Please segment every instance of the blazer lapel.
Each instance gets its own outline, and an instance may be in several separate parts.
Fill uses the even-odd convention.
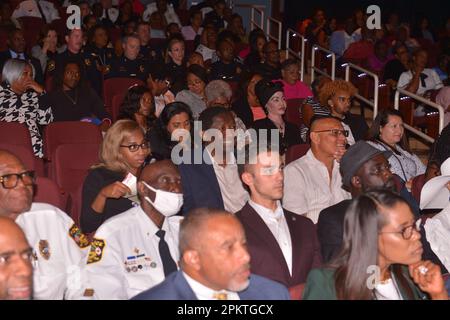
[[[205,163],[202,164],[201,167],[205,176],[207,180],[213,188],[215,193],[219,195],[218,199],[217,199],[221,205],[222,208],[224,208],[223,198],[222,197],[220,187],[214,169],[211,158],[210,158],[208,153],[203,148],[203,154],[207,157],[208,157],[211,164]]]
[[[245,217],[246,223],[262,241],[266,243],[269,251],[274,253],[276,257],[276,261],[278,261],[282,267],[282,271],[285,276],[287,280],[291,278],[290,272],[283,254],[279,245],[274,236],[266,224],[263,220],[250,204],[247,202],[242,211]]]
[[[195,294],[185,278],[182,273],[182,271],[178,271],[174,279],[174,283],[176,288],[176,292],[177,292],[181,300],[198,300]]]
[[[299,239],[297,239],[296,235],[298,234],[295,227],[296,223],[296,218],[294,215],[287,213],[283,208],[284,215],[287,222],[288,227],[291,239],[292,251],[292,274],[294,275],[299,274],[299,270],[296,269],[300,268],[302,256],[301,258],[302,248],[300,248],[300,243]]]

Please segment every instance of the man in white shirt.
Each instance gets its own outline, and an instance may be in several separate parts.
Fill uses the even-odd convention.
[[[147,165],[142,171],[137,183],[137,189],[141,205],[128,210],[108,220],[97,230],[93,239],[85,268],[84,296],[99,299],[128,299],[162,282],[166,276],[178,270],[177,262],[179,258],[178,247],[178,234],[181,217],[174,215],[180,210],[183,203],[183,197],[179,172],[175,165],[169,160],[164,160]]]
[[[59,13],[52,2],[43,0],[25,0],[20,3],[14,11],[12,15],[13,18],[28,17],[35,17],[42,18],[46,23],[50,23],[55,20],[60,19]]]
[[[117,20],[119,15],[119,10],[113,7],[113,5],[112,0],[101,0],[100,2],[102,6],[103,10],[102,17],[101,15],[101,20],[104,25],[108,27],[113,25]]]
[[[346,141],[345,132],[340,121],[336,118],[332,117],[313,118],[310,131],[311,148],[306,155],[294,161],[287,165],[284,171],[285,178],[283,204],[284,208],[297,214],[305,215],[315,223],[317,223],[320,211],[345,199],[349,199],[352,195],[341,188],[342,182],[337,159],[340,159],[345,151]]]
[[[202,208],[192,210],[182,222],[180,229],[180,271],[173,273],[161,284],[135,297],[136,300],[284,300],[289,299],[289,293],[283,285],[270,280],[250,273],[250,257],[247,250],[245,233],[238,219],[226,211]]]
[[[11,219],[4,217],[0,217],[0,300],[23,300],[32,298],[32,267],[31,262],[33,259],[32,248],[30,247],[24,234],[20,227]]]
[[[330,41],[330,50],[334,52],[338,56],[336,57],[341,57],[350,45],[352,43],[359,41],[361,38],[361,30],[360,28],[356,30],[356,25],[352,16],[346,20],[345,27],[343,30],[339,30],[335,31],[331,34]]]
[[[283,209],[280,202],[283,196],[283,167],[279,152],[269,148],[254,150],[250,147],[246,151],[246,160],[244,165],[239,165],[242,180],[250,191],[250,201],[235,215],[241,222],[246,232],[248,249],[251,256],[252,263],[251,268],[252,272],[283,284],[288,287],[294,287],[306,282],[307,276],[310,270],[321,265],[320,249],[314,225],[309,219]]]
[[[22,228],[33,251],[33,264],[34,268],[33,279],[34,284],[33,295],[34,299],[46,299],[50,300],[61,299],[70,299],[76,297],[80,288],[80,265],[86,255],[89,242],[87,238],[79,229],[68,215],[52,205],[41,203],[32,203],[34,178],[33,172],[27,171],[19,159],[7,151],[0,151],[0,216],[6,216],[14,220]]]
[[[156,0],[156,2],[150,3],[147,7],[143,14],[143,21],[149,22],[150,17],[154,12],[158,11],[162,14],[165,19],[166,25],[170,24],[171,23],[177,23],[181,29],[182,25],[179,18],[174,9],[172,4],[168,4],[166,0]]]

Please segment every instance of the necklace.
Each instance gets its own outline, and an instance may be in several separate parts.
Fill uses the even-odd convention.
[[[69,94],[68,95],[64,89],[63,90],[63,94],[71,101],[73,105],[76,105],[78,101],[78,91],[76,88],[75,91],[74,100]]]

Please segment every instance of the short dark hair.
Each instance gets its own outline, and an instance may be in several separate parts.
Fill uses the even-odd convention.
[[[283,63],[281,65],[281,69],[283,70],[287,68],[292,65],[298,65],[298,64],[297,60],[293,59],[294,58],[290,58],[283,61]]]
[[[208,77],[206,69],[197,64],[191,64],[187,69],[186,77],[188,73],[189,74],[193,74],[205,83],[205,86],[208,82]]]
[[[207,130],[211,128],[214,122],[214,119],[218,116],[226,113],[231,115],[231,111],[224,107],[218,106],[213,106],[215,107],[210,107],[202,111],[199,116],[198,120],[202,122],[202,128],[203,130]]]

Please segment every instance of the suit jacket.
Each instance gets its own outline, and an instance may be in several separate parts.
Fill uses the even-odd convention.
[[[292,276],[290,273],[287,264],[280,247],[277,242],[272,233],[258,213],[247,203],[236,215],[243,225],[246,233],[248,247],[251,257],[251,272],[266,277],[290,287],[306,282],[307,276],[310,270],[321,266],[321,258],[319,245],[314,224],[310,219],[295,214],[283,209],[286,220],[290,231],[292,246]]]
[[[160,284],[132,298],[132,300],[197,300],[197,297],[186,280],[181,270],[180,270],[171,274]],[[290,298],[287,288],[280,284],[265,278],[252,274],[250,278],[249,286],[244,290],[238,293],[241,300],[289,300]]]
[[[202,159],[202,164],[194,164],[193,157],[195,150],[193,150],[192,155],[191,164],[187,164],[183,163],[178,165],[183,189],[184,202],[182,212],[184,215],[192,209],[200,207],[204,207],[220,209],[224,210],[224,205],[219,184],[212,164],[208,164]],[[202,149],[202,155],[207,155]]]
[[[35,71],[34,80],[41,85],[45,84],[44,83],[44,78],[42,68],[39,60],[35,58],[30,56],[26,53],[24,53],[25,60],[33,65]],[[12,58],[9,48],[8,50],[1,52],[0,53],[0,70],[2,70],[4,65],[6,61]]]

